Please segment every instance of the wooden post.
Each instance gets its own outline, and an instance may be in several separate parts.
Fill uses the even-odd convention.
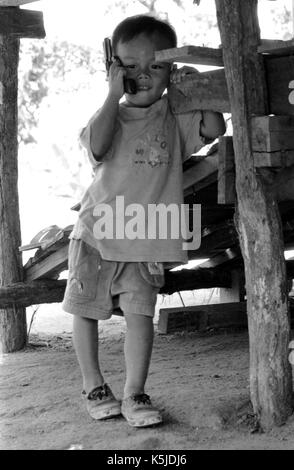
[[[234,132],[233,139],[235,156],[237,204],[237,215],[236,220],[240,238],[240,244],[244,260],[247,291],[247,308],[250,343],[250,390],[252,403],[261,429],[267,431],[275,425],[282,425],[292,413],[291,400],[292,385],[290,365],[287,358],[290,333],[287,299],[287,286],[282,234],[280,217],[277,202],[266,182],[265,173],[255,171],[253,159],[250,124],[252,114],[266,115],[267,111],[263,66],[257,52],[260,39],[257,15],[257,0],[216,0],[217,14],[223,48],[223,56],[232,113],[232,120]]]
[[[17,100],[18,84],[19,37],[32,37],[41,38],[45,37],[45,33],[42,13],[30,10],[20,9],[19,5],[30,3],[29,0],[0,0],[0,132],[0,286],[6,286],[23,281],[22,258],[18,248],[21,244],[18,192],[18,164],[17,160],[18,152],[18,104]],[[0,353],[6,353],[22,349],[26,344],[27,333],[25,307],[14,305],[0,310]]]
[[[17,75],[19,52],[19,39],[0,35],[0,42],[0,159],[0,284],[5,286],[22,280],[22,259],[18,248],[21,244],[18,192],[17,182],[18,178],[18,171],[17,156],[18,152],[17,131],[18,122],[17,97],[18,79]],[[16,306],[0,309],[0,353],[5,353],[18,350],[25,346],[27,337],[25,308]]]

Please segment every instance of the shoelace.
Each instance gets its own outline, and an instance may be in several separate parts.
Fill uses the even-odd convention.
[[[150,396],[144,393],[142,394],[134,395],[133,398],[136,403],[141,404],[139,403],[151,405],[151,403]]]

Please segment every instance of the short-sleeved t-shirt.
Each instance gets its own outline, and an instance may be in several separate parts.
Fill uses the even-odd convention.
[[[204,139],[200,136],[201,110],[176,116],[171,111],[167,97],[163,97],[148,108],[136,108],[120,104],[116,127],[111,146],[101,162],[96,161],[90,147],[91,123],[99,111],[95,114],[81,134],[81,141],[87,152],[95,173],[93,181],[83,196],[78,220],[70,237],[81,239],[100,251],[102,258],[108,260],[131,262],[137,261],[183,263],[187,262],[187,254],[183,247],[183,240],[177,219],[177,214],[181,214],[180,207],[183,202],[182,175],[182,165],[184,160],[204,146]]]

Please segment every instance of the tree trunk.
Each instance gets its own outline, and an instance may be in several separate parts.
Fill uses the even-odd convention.
[[[0,157],[0,285],[5,286],[22,280],[22,259],[18,248],[21,244],[18,192],[17,182],[18,178],[17,154],[18,150],[17,133],[18,118],[17,107],[17,89],[18,81],[17,76],[19,52],[19,39],[0,35]],[[19,350],[25,346],[27,334],[26,327],[26,315],[25,308],[14,306],[0,310],[0,352],[5,353]]]
[[[216,0],[217,13],[222,41],[224,62],[231,106],[234,133],[233,138],[235,157],[237,204],[237,215],[236,219],[244,261],[247,291],[247,306],[250,346],[250,389],[252,404],[261,428],[267,432],[275,425],[282,425],[292,412],[291,401],[292,388],[291,369],[288,359],[288,347],[290,335],[287,295],[287,282],[283,248],[283,242],[280,216],[277,203],[267,181],[269,175],[264,172],[257,173],[254,168],[251,141],[251,130],[250,121],[253,114],[267,115],[267,104],[263,65],[257,53],[257,48],[260,41],[257,13],[257,0]]]

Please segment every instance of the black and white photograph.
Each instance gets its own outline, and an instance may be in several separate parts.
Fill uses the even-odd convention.
[[[193,468],[200,464],[197,451],[294,451],[294,9],[293,0],[0,0],[0,451],[99,451],[99,465],[144,469],[166,467]]]

